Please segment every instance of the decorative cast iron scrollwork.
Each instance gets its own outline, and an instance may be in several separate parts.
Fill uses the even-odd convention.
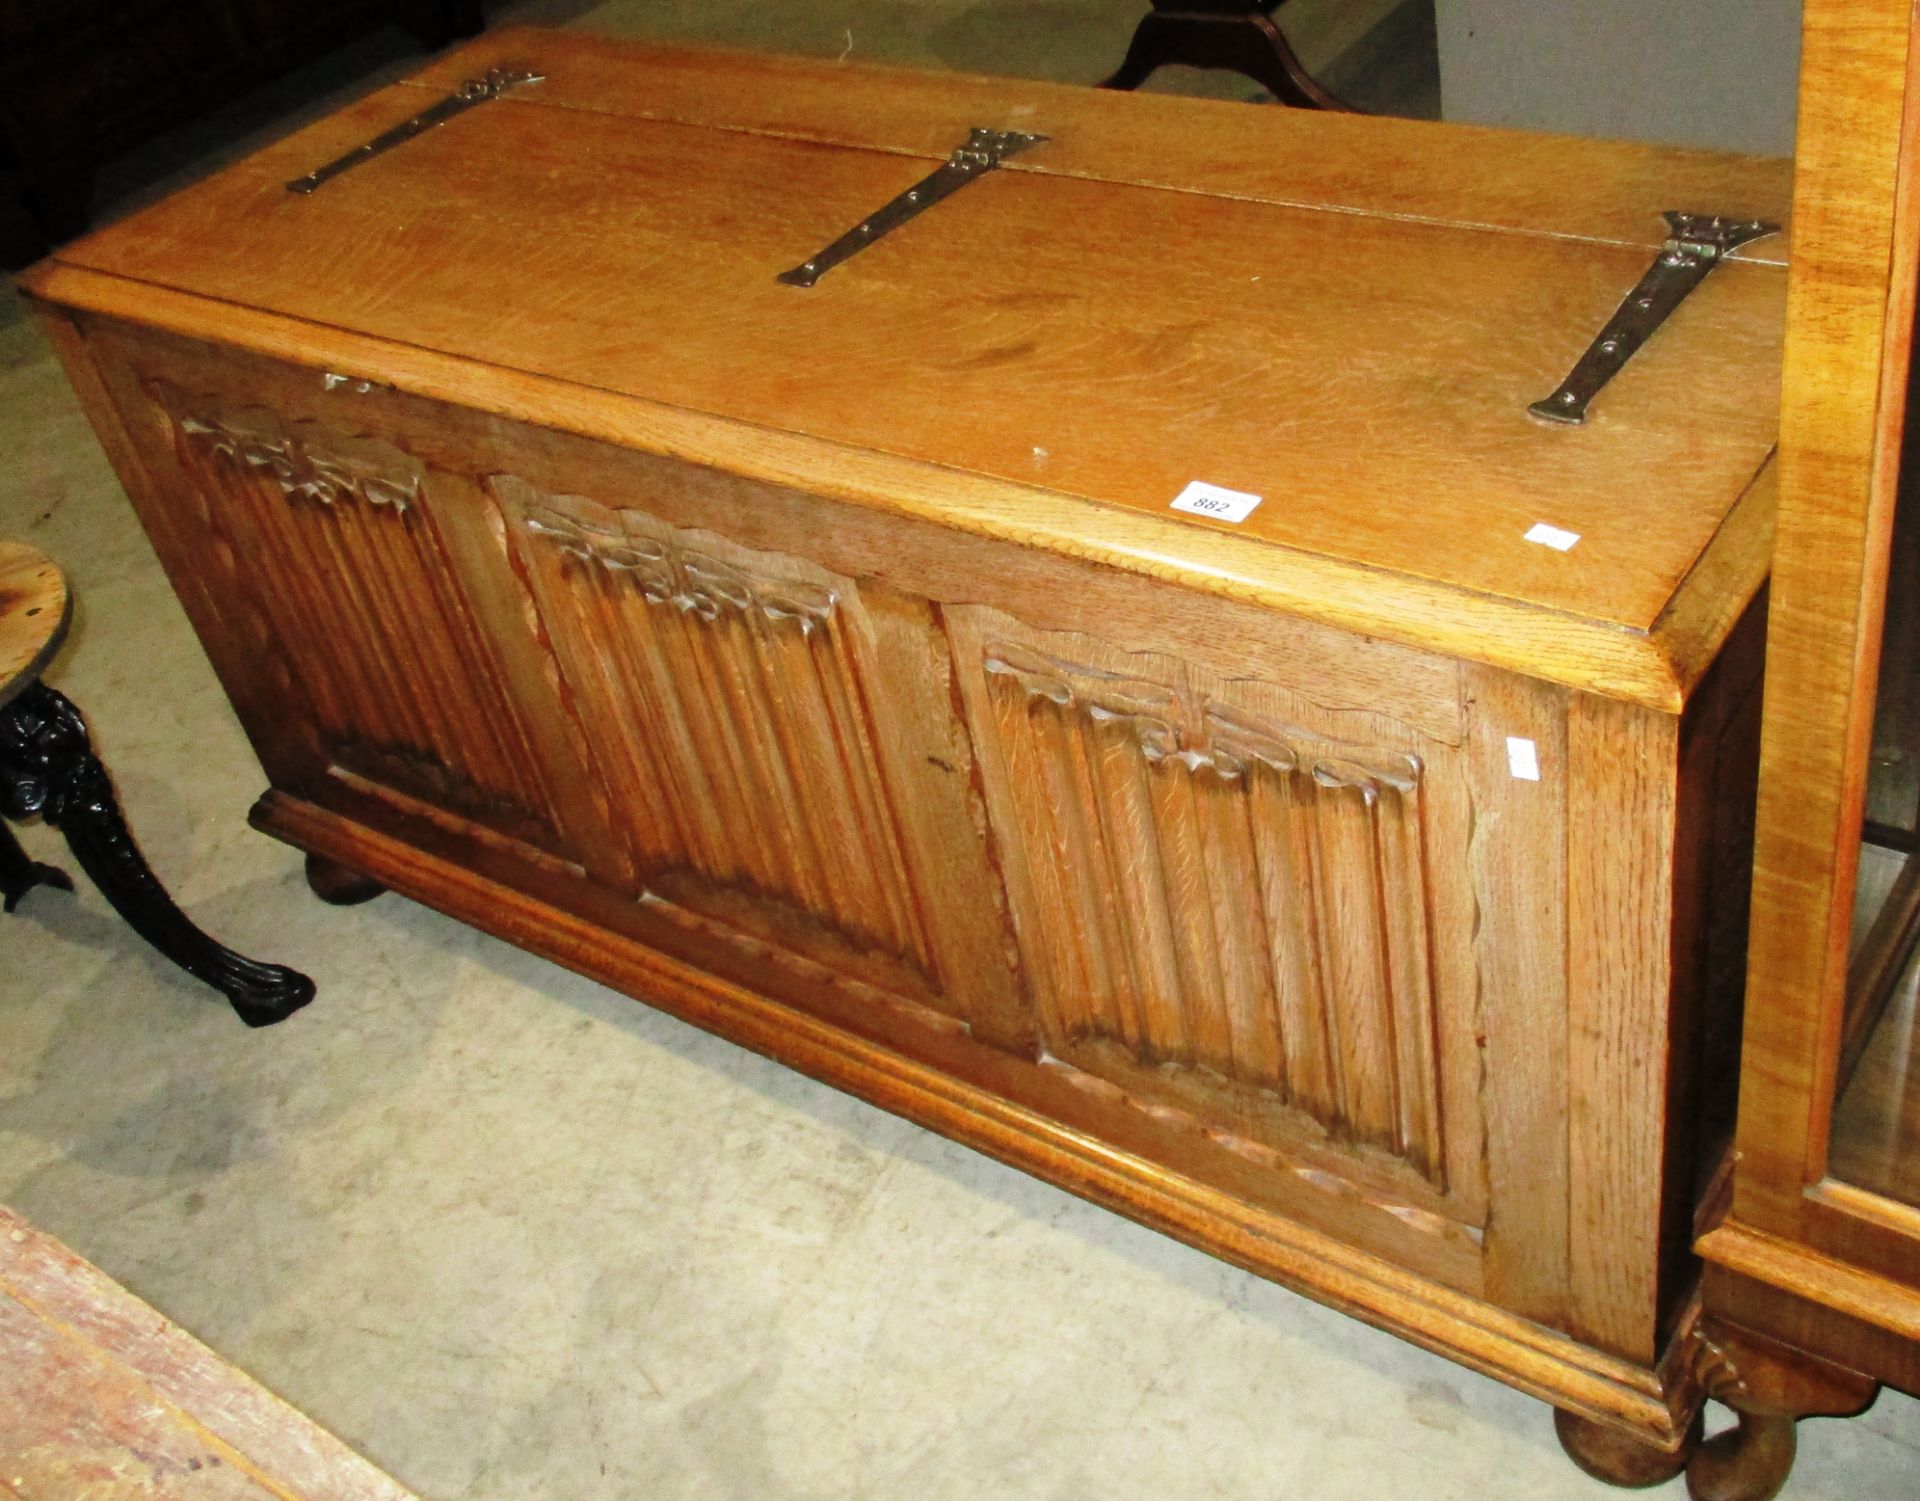
[[[191,922],[168,895],[143,858],[124,821],[107,773],[92,751],[83,719],[68,698],[42,683],[34,683],[0,709],[0,815],[17,820],[38,815],[62,833],[78,862],[123,920],[175,964],[226,995],[243,1021],[258,1027],[282,1020],[313,998],[314,982],[292,969],[248,959],[220,945]],[[70,883],[41,874],[26,885]],[[23,890],[7,885],[9,911]]]

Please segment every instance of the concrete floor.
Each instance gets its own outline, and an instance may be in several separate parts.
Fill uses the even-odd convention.
[[[300,965],[320,980],[320,1000],[286,1026],[257,1033],[131,938],[93,893],[36,892],[0,929],[0,1201],[11,1203],[429,1498],[516,1501],[610,1497],[1064,1501],[1097,1498],[1483,1501],[1606,1495],[1561,1458],[1543,1405],[1228,1267],[397,898],[338,912],[308,897],[294,855],[243,824],[261,775],[42,338],[13,300],[0,302],[0,534],[27,539],[66,563],[77,587],[80,618],[51,679],[86,709],[150,859],[204,924],[246,951]],[[782,46],[836,49],[849,21],[863,52],[984,68],[1016,8],[1034,37],[1079,38],[1076,72],[1056,48],[1032,70],[1096,77],[1123,43],[1132,4],[591,5],[535,0],[506,13],[742,41],[774,14]],[[1861,1421],[1807,1423],[1791,1497],[1815,1501],[1911,1501],[1920,1469],[1920,1406],[1889,1395]],[[270,111],[249,105],[126,171],[179,177],[245,143]],[[307,113],[360,86],[322,71],[281,91]],[[383,42],[353,65],[391,76],[414,59]],[[62,859],[56,836],[27,828],[30,852]]]

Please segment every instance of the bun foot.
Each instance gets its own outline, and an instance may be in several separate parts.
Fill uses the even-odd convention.
[[[1555,1431],[1564,1450],[1577,1467],[1593,1478],[1622,1488],[1644,1488],[1658,1485],[1681,1474],[1701,1434],[1701,1419],[1697,1416],[1683,1443],[1671,1452],[1576,1414],[1555,1410]]]
[[[364,903],[382,894],[387,889],[371,878],[329,859],[310,853],[305,858],[305,876],[310,889],[323,901],[336,906],[349,906]]]
[[[1693,1501],[1771,1501],[1783,1488],[1794,1463],[1797,1446],[1795,1419],[1738,1411],[1738,1426],[1714,1436],[1700,1447],[1687,1467],[1687,1490]]]

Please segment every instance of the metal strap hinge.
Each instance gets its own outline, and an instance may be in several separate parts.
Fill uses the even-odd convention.
[[[1780,230],[1778,225],[1757,220],[1731,221],[1718,216],[1668,211],[1664,214],[1670,233],[1651,266],[1553,394],[1530,405],[1529,413],[1548,422],[1575,425],[1585,422],[1589,403],[1700,283],[1735,249]]]
[[[286,182],[287,190],[299,194],[311,194],[324,183],[406,141],[446,123],[475,106],[497,98],[510,89],[542,81],[544,75],[525,68],[501,67],[490,70],[483,78],[466,80],[450,95],[419,114],[382,133],[302,177]]]
[[[943,165],[802,264],[777,276],[779,282],[799,287],[812,287],[825,273],[981,175],[998,167],[1004,159],[1047,141],[1046,135],[973,127],[966,143],[955,149]]]

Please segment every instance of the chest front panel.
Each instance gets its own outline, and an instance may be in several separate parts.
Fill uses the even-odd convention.
[[[635,508],[614,510],[584,497],[546,495],[505,474],[492,487],[511,507],[539,609],[568,682],[582,700],[582,722],[615,789],[641,878],[654,886],[684,878],[716,888],[750,891],[818,918],[849,938],[931,970],[934,961],[910,884],[868,689],[872,647],[857,588],[793,558],[745,554],[718,537],[676,531]]]
[[[1028,1112],[1460,1289],[1557,1323],[1573,1308],[1571,1072],[1587,1043],[1570,979],[1568,695],[1451,661],[1025,549],[262,359],[105,326],[89,335],[142,469],[140,505],[277,787],[408,842],[428,819],[438,843],[559,904]],[[1516,780],[1502,746],[1518,733],[1538,746],[1537,777]],[[1581,898],[1596,913],[1616,900],[1604,883]]]

